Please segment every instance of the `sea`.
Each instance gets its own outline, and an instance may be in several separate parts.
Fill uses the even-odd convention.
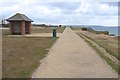
[[[109,31],[109,34],[113,34],[117,36],[120,36],[120,32],[118,31],[120,31],[120,27],[115,27],[117,26],[113,27],[109,26],[111,27],[90,27],[93,29],[99,31]]]
[[[88,27],[94,29],[92,30],[101,31],[108,31],[109,33],[110,34],[114,34],[116,36],[120,36],[120,26],[104,26],[90,25],[67,25],[65,26],[72,27]]]

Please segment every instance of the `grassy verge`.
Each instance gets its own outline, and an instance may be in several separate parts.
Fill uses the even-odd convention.
[[[56,40],[58,38],[35,38],[29,37],[31,38],[23,37],[8,37],[4,35],[3,37],[2,46],[2,52],[3,50],[2,56],[3,60],[2,61],[2,77],[5,78],[30,78],[33,71],[39,66],[40,66],[39,60],[43,59],[46,55],[48,52],[48,50],[53,44]]]
[[[101,42],[97,42],[100,46],[104,48],[106,51],[110,53],[110,55],[114,56],[118,59],[120,60],[120,58],[118,56],[118,49],[117,49],[113,47],[109,47],[108,43],[103,41],[99,41]]]
[[[109,47],[108,42],[100,40],[97,40],[97,41],[94,39],[83,34],[81,35],[83,35],[89,39],[95,42],[100,46],[104,48],[109,54],[110,52],[110,55],[114,56],[118,59],[119,59],[118,54],[118,49],[110,46]]]
[[[92,45],[92,48],[96,50],[96,51],[107,63],[109,65],[118,73],[119,71],[120,66],[119,66],[116,64],[111,60],[107,57],[94,46],[93,47],[92,43],[87,40],[83,37],[80,35],[82,35],[93,41],[96,41],[91,38],[84,35],[80,33],[77,34],[84,39],[91,47]]]

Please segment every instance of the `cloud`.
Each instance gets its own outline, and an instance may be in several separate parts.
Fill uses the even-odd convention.
[[[118,6],[110,6],[109,4],[101,3],[95,3],[97,4],[93,6],[95,7],[92,9],[94,9],[94,13],[97,15],[103,15],[101,16],[105,15],[103,16],[112,15],[110,16],[118,15]]]
[[[50,1],[46,0],[46,3],[45,1],[37,0],[25,0],[24,2],[20,0],[14,0],[10,1],[6,0],[2,0],[0,3],[0,9],[2,10],[0,14],[1,18],[7,18],[13,15],[18,12],[25,14],[29,17],[35,22],[33,23],[38,23],[55,24],[89,24],[106,25],[117,25],[118,19],[117,17],[118,13],[118,7],[117,3],[113,2],[86,2],[83,0],[81,2],[77,0],[74,0],[77,2],[73,2],[73,0],[69,1],[59,1],[53,2],[52,0]]]
[[[86,14],[90,15],[88,14],[92,15],[96,15],[107,16],[112,15],[110,16],[118,15],[118,6],[110,6],[109,4],[105,3],[84,3],[84,2],[80,5],[82,6],[77,7],[79,8],[74,11],[78,14]]]
[[[91,4],[90,3],[86,3],[82,2],[80,6],[76,9],[74,10],[76,14],[87,14],[91,13],[92,8],[91,10]]]

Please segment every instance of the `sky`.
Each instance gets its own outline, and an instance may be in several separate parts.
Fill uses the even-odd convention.
[[[118,26],[118,0],[0,0],[0,8],[1,12],[0,13],[0,18],[2,19],[6,19],[17,13],[25,14],[27,16],[35,22],[32,23],[43,24],[50,24],[73,25],[94,25],[111,26]]]

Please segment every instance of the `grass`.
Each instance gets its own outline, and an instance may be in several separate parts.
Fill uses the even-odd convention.
[[[80,30],[84,27],[71,27],[72,30]]]
[[[86,30],[96,34],[102,34],[109,35],[109,32],[107,31],[96,31],[91,28],[83,27],[71,27],[72,30],[81,30],[86,28],[87,29],[89,30]]]
[[[11,37],[7,37],[3,39],[3,56],[2,54],[3,58],[3,77],[8,78],[15,77],[20,78],[24,77],[22,78],[30,77],[31,73],[39,66],[39,60],[43,58],[47,53],[48,51],[46,49],[50,48],[53,43],[54,43],[56,39],[54,38],[28,38],[24,37],[16,38]]]
[[[54,30],[50,27],[46,27],[40,28],[36,27],[32,27],[31,32],[32,33],[52,33],[52,30]],[[62,33],[65,29],[65,27],[60,27],[56,28],[57,33]],[[10,34],[9,30],[5,29],[7,30],[3,30],[2,33],[3,36],[6,35]]]
[[[108,45],[108,43],[103,41],[98,41],[100,42],[96,42],[108,52],[112,55],[116,57],[118,59],[119,59],[118,54],[118,49]]]
[[[108,41],[100,40],[96,40],[83,34],[81,35],[83,35],[89,39],[95,42],[100,46],[102,47],[108,52],[112,55],[119,59],[118,54],[118,49],[108,45],[109,42]]]
[[[52,33],[52,30],[54,30],[50,27],[44,27],[42,28],[32,28],[32,33]],[[59,27],[57,29],[56,27],[56,31],[59,33],[62,33],[64,31],[65,27]]]
[[[3,56],[2,54],[3,62],[3,77],[6,78],[16,77],[17,78],[26,78],[30,77],[32,72],[39,66],[39,60],[40,60],[45,57],[48,52],[49,51],[45,49],[49,49],[52,45],[55,42],[56,38],[31,38],[21,37],[19,38],[7,37],[3,39]]]
[[[102,34],[109,35],[109,32],[107,31],[92,31],[93,33],[98,34]]]
[[[43,59],[47,54],[48,52],[48,50],[53,44],[56,40],[58,38],[45,38],[35,37],[37,38],[33,37],[8,37],[5,35],[9,33],[8,29],[3,31],[2,48],[2,59],[3,57],[2,62],[2,77],[5,78],[31,78],[31,75],[38,66],[40,66],[40,64],[39,60]]]
[[[110,44],[110,42],[102,40],[96,40],[83,34],[81,35],[83,35],[89,39],[93,41],[98,44],[98,45],[102,47],[109,53],[110,53],[110,55],[114,56],[118,59],[120,60],[120,56],[119,58],[118,53],[120,51],[118,51],[120,48],[119,46],[118,49],[114,47],[108,45],[109,42]]]
[[[80,35],[82,35],[91,40],[94,41],[93,39],[84,35],[80,33],[77,34],[84,39],[96,52],[105,60],[108,64],[109,65],[118,73],[120,70],[119,71],[120,66],[119,66],[116,64],[111,60],[107,57],[100,51],[94,46],[93,47],[92,43],[87,40],[83,37]],[[119,75],[120,75],[120,74],[119,73]]]

